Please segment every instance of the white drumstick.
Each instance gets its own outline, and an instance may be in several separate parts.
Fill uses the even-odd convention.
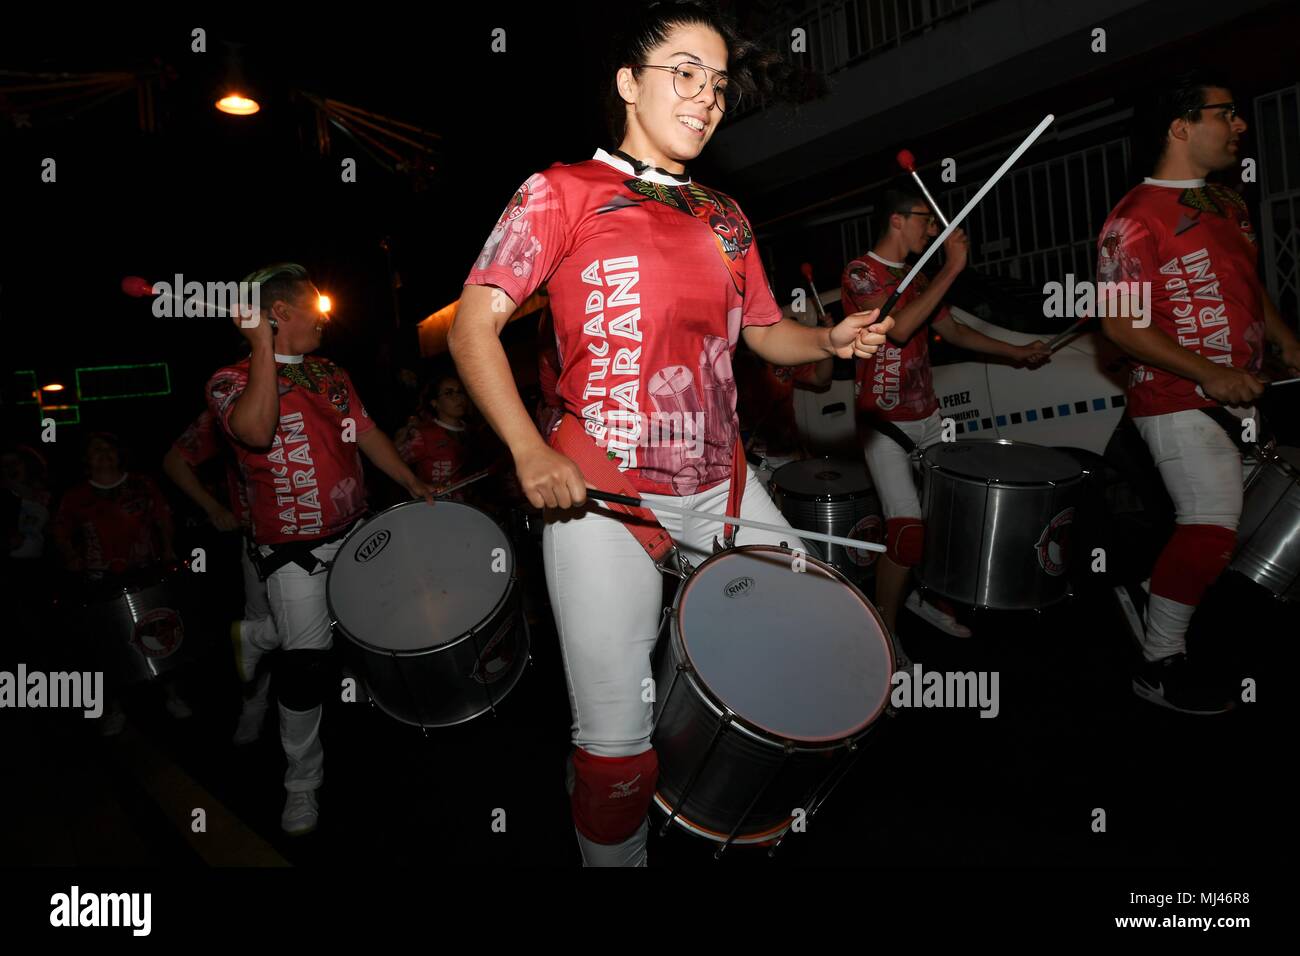
[[[1004,162],[927,248],[881,308],[880,313],[882,319],[888,315],[902,294],[928,260],[940,247],[980,200],[985,196],[1007,171],[1046,129],[1054,120],[1054,114],[1048,114]]]
[[[594,499],[654,510],[662,510],[675,514],[711,521],[724,521],[729,524],[787,534],[863,550],[882,552],[887,550],[886,545],[762,522],[751,519],[744,519],[656,503],[649,505],[643,499],[587,488],[587,496]]]

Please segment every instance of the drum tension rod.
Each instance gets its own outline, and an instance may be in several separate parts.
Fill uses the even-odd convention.
[[[711,758],[722,735],[735,717],[730,711],[726,711],[721,717],[704,755],[693,771],[677,800],[660,830],[660,836],[664,836],[675,818],[684,810],[691,791]]]
[[[786,740],[783,744],[783,755],[781,760],[760,789],[751,800],[744,812],[729,834],[726,840],[714,853],[714,860],[720,860],[727,848],[731,845],[758,803],[785,769],[794,750],[794,746],[792,742]]]

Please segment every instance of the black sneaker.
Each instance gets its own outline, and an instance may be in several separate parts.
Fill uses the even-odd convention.
[[[1206,715],[1225,713],[1235,707],[1235,701],[1198,680],[1190,670],[1184,653],[1179,653],[1153,662],[1142,661],[1133,678],[1132,687],[1137,696],[1154,704],[1187,714]]]

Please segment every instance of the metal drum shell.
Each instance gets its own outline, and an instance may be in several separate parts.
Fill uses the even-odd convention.
[[[1262,466],[1245,491],[1243,510],[1238,532],[1238,548],[1229,567],[1266,588],[1276,597],[1292,602],[1300,601],[1300,449],[1282,448]]]
[[[395,720],[419,728],[446,727],[464,723],[492,710],[519,682],[528,661],[530,646],[528,631],[522,615],[513,546],[508,541],[510,574],[506,590],[486,616],[470,630],[444,642],[431,637],[426,647],[401,651],[373,645],[352,634],[326,586],[327,605],[334,630],[345,638],[344,655],[361,679],[376,707]],[[401,508],[422,505],[416,500],[388,508],[354,528],[338,549],[336,563],[357,541],[365,541],[373,527],[373,522]],[[508,661],[503,672],[487,680],[487,666],[504,658]],[[491,517],[471,506],[456,502],[455,506],[477,511],[490,523]]]
[[[192,572],[179,571],[160,576],[151,583],[113,588],[103,596],[81,603],[76,612],[84,637],[90,641],[93,655],[103,669],[125,684],[151,681],[180,668],[194,658],[199,635],[193,628],[199,621],[186,622],[186,608],[197,608],[194,592],[195,582],[186,576]],[[168,653],[152,653],[158,643],[149,632],[150,627],[164,627],[172,640],[179,631],[180,642]]]
[[[1069,555],[1057,573],[1048,572],[1046,556],[1052,530],[1071,523],[1083,492],[1083,472],[1074,461],[1075,475],[1065,480],[1028,482],[974,477],[948,471],[934,461],[945,445],[941,443],[928,447],[922,457],[922,510],[925,524],[924,555],[916,576],[924,588],[952,601],[970,607],[1013,611],[1043,609],[1069,596]],[[1014,445],[1060,454],[1052,449],[1001,440],[987,444]]]
[[[863,463],[829,458],[790,461],[773,473],[769,491],[782,514],[794,527],[850,538],[855,527],[873,515],[879,518],[882,531],[884,526],[879,497]],[[864,471],[865,485],[851,492],[807,493],[794,489],[782,483],[781,473],[794,466],[805,466],[812,460],[824,466]],[[857,586],[865,583],[874,560],[874,552],[859,552],[873,559],[860,564],[851,554],[850,550],[840,545],[808,539],[805,543],[810,554],[832,565]]]
[[[659,758],[659,776],[654,801],[666,813],[675,813],[673,823],[689,832],[723,843],[743,817],[745,824],[731,841],[738,844],[764,843],[779,838],[789,827],[796,807],[812,812],[822,795],[821,790],[831,772],[878,724],[884,705],[858,731],[837,740],[821,743],[785,739],[752,724],[733,712],[692,670],[681,634],[681,600],[693,575],[680,583],[669,614],[669,626],[657,645],[653,661],[656,696],[654,707],[655,727],[652,741]],[[854,591],[875,618],[881,634],[887,633],[882,619],[863,593],[832,566],[810,556],[806,560]],[[744,546],[719,553],[694,570],[696,575],[712,561],[737,551],[772,550],[761,546]],[[891,675],[896,666],[892,643],[884,641]],[[678,805],[688,784],[690,788],[684,807]],[[745,816],[750,801],[757,797],[758,801]],[[702,767],[693,784],[690,778]]]

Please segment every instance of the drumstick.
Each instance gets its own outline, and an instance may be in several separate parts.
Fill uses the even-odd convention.
[[[949,223],[916,171],[913,154],[908,150],[904,149],[897,154],[896,160],[903,169],[909,172],[937,217],[946,228]]]
[[[729,524],[781,533],[793,533],[801,537],[863,550],[883,552],[887,550],[885,545],[832,535],[730,516],[720,516],[716,514],[656,503],[652,506],[639,498],[588,488],[587,497],[628,506],[663,510],[675,514],[712,521],[722,520]]]
[[[1272,381],[1264,383],[1265,387],[1269,388],[1292,384],[1300,381],[1300,377],[1297,377],[1289,379]],[[1199,384],[1195,389],[1196,394],[1203,399],[1208,398]]]
[[[488,467],[483,470],[475,472],[466,479],[462,479],[453,485],[448,485],[439,492],[434,494],[433,498],[440,498],[446,494],[457,492],[466,485],[471,485],[479,479],[483,479],[492,473],[494,468]]]
[[[819,319],[825,319],[826,315],[825,311],[820,301],[819,295],[813,279],[813,271],[811,263],[806,262],[801,265],[801,271],[806,279],[813,294],[813,300],[815,304]]]
[[[1064,331],[1060,333],[1048,342],[1047,347],[1048,351],[1054,351],[1058,344],[1080,327],[1090,320],[1091,317],[1084,317],[1079,319],[1072,325]]]
[[[891,295],[880,308],[879,315],[882,320],[888,316],[902,294],[920,271],[923,266],[967,216],[976,204],[985,196],[1007,171],[1046,129],[1054,120],[1053,114],[1047,114],[1044,118],[968,202],[939,235],[927,248]]]

